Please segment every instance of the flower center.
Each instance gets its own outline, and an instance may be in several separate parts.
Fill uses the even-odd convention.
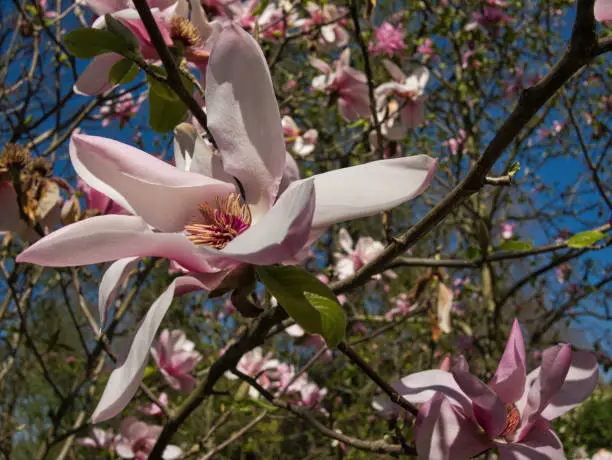
[[[171,19],[170,34],[174,42],[181,42],[185,48],[189,48],[197,46],[201,43],[201,37],[197,28],[186,18],[176,16]]]
[[[204,223],[193,223],[185,226],[187,237],[191,242],[197,246],[203,245],[213,247],[217,249],[222,249],[237,236],[250,227],[251,223],[251,215],[248,206],[240,202],[240,195],[231,192],[228,196],[221,200],[217,196],[217,208],[213,208],[206,202],[198,207]]]
[[[518,428],[520,423],[520,414],[518,410],[515,406],[511,404],[506,404],[506,424],[500,436],[501,437],[507,440],[511,440]]]

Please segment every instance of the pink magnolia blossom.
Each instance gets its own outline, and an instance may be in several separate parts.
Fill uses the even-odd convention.
[[[320,350],[327,347],[325,340],[321,335],[307,333],[302,327],[297,324],[293,324],[285,329],[285,332],[292,337],[300,340],[299,344],[306,347],[311,347],[316,350]],[[322,362],[327,362],[331,361],[333,355],[331,350],[327,349],[322,356]]]
[[[256,13],[262,3],[258,0],[248,0],[244,2],[231,0],[225,2],[225,11],[228,18],[250,31],[255,31],[256,25],[260,35],[264,40],[276,40],[285,35],[287,29],[297,26],[298,17],[292,6],[289,2],[280,2],[280,7],[270,3],[261,12]]]
[[[501,231],[501,235],[503,239],[508,240],[512,238],[516,227],[516,224],[512,223],[507,223],[505,222],[500,224]]]
[[[384,317],[387,319],[391,319],[395,316],[404,316],[409,314],[419,306],[417,304],[413,304],[406,293],[402,293],[394,299],[395,303],[395,307],[385,313]]]
[[[145,460],[147,459],[163,428],[157,425],[150,425],[137,419],[132,416],[124,418],[120,426],[120,433],[115,440],[115,449],[116,453],[120,458],[127,459]],[[178,447],[173,445],[168,445],[161,456],[165,460],[172,460],[180,458],[183,454],[182,450]]]
[[[307,12],[310,14],[311,18],[297,20],[294,25],[307,32],[322,24],[326,24],[320,27],[320,33],[318,42],[322,49],[326,50],[333,47],[337,47],[341,48],[347,45],[349,40],[349,34],[343,26],[343,21],[339,19],[347,14],[348,10],[344,7],[338,7],[332,3],[328,3],[321,6],[313,2],[309,2],[306,7]]]
[[[430,58],[434,56],[435,52],[433,46],[433,40],[430,38],[426,38],[422,44],[417,47],[417,52],[425,56]]]
[[[185,333],[180,330],[174,330],[170,332],[167,328],[160,333],[159,339],[154,348],[151,349],[151,354],[159,369],[171,388],[185,392],[190,392],[197,382],[190,373],[202,358],[200,354],[195,350],[195,346],[193,342],[186,339]]]
[[[612,0],[595,0],[594,11],[595,19],[600,22],[607,21],[612,21]]]
[[[407,130],[414,129],[424,121],[425,99],[424,93],[429,77],[429,72],[425,66],[418,67],[407,77],[402,70],[389,60],[384,60],[383,63],[394,81],[383,83],[375,89],[375,96],[379,121],[386,120],[381,127],[385,137],[392,140],[401,140],[405,135]]]
[[[570,277],[573,270],[571,264],[567,263],[563,263],[556,268],[555,272],[557,280],[560,284],[564,284],[569,278]]]
[[[272,354],[270,353],[263,355],[261,347],[257,347],[242,356],[236,367],[237,370],[255,379],[266,390],[272,389],[276,386],[274,380],[277,375],[274,371],[282,364],[276,359],[271,359]],[[259,397],[259,392],[253,387],[249,386],[249,396],[255,399]],[[228,371],[225,375],[229,380],[235,380],[239,377]]]
[[[80,438],[76,440],[77,444],[88,447],[107,450],[112,448],[114,435],[112,429],[104,430],[103,429],[94,427],[92,430],[90,437]]]
[[[392,24],[385,22],[382,25],[375,29],[374,34],[377,43],[370,43],[370,52],[374,55],[384,53],[391,57],[395,54],[403,51],[406,47],[404,41],[404,33],[400,24],[396,29]]]
[[[598,381],[598,365],[593,355],[586,352],[572,352],[570,344],[553,346],[544,351],[541,366],[527,375],[524,345],[519,323],[515,320],[507,345],[496,372],[488,385],[470,373],[464,358],[453,364],[450,372],[442,370],[431,370],[408,375],[392,386],[406,399],[415,404],[422,404],[418,414],[415,429],[415,439],[419,459],[468,459],[496,446],[502,459],[536,458],[565,459],[561,442],[552,429],[549,422],[577,406],[592,393]],[[393,403],[380,397],[376,402],[383,409]]]
[[[285,142],[287,146],[291,146],[291,150],[297,155],[301,157],[306,157],[314,151],[318,138],[318,131],[314,129],[310,129],[303,133],[301,131],[295,122],[291,117],[286,115],[282,117],[281,121]]]
[[[310,56],[310,64],[323,73],[312,80],[312,88],[316,90],[328,92],[337,98],[340,114],[347,122],[353,122],[370,114],[369,98],[366,75],[350,66],[350,49],[346,48],[342,53],[340,57],[334,64],[333,68],[323,61],[317,58]]]
[[[448,140],[443,142],[442,145],[448,146],[451,151],[451,155],[456,155],[460,153],[464,155],[467,151],[467,134],[464,129],[460,128],[459,131],[459,135],[455,138],[448,139]]]
[[[336,262],[334,268],[337,277],[341,280],[352,276],[355,272],[378,256],[384,249],[384,245],[370,237],[360,237],[355,246],[353,240],[348,232],[345,228],[341,228],[338,235],[338,244],[345,253],[336,252],[334,255]],[[388,276],[395,277],[395,272],[388,270],[384,273]],[[377,279],[380,279],[380,275],[377,275]]]
[[[206,18],[199,0],[189,0],[191,4],[191,16],[189,16],[189,5],[187,0],[150,0],[149,4],[159,29],[167,46],[178,46],[184,53],[187,60],[198,68],[203,75],[205,70],[210,49],[215,37],[219,33],[221,25],[215,22],[209,23]],[[146,60],[155,61],[159,59],[145,27],[130,0],[86,0],[86,5],[99,16],[93,23],[92,28],[102,28],[106,26],[104,14],[110,14],[124,25],[129,28],[139,43],[141,53]],[[109,71],[115,63],[123,58],[117,53],[104,53],[95,57],[79,77],[74,87],[75,92],[79,94],[90,95],[102,94],[114,86],[108,80]]]
[[[612,452],[611,452],[606,449],[599,449],[591,458],[591,460],[612,460]]]
[[[126,210],[107,196],[89,186],[86,182],[79,178],[77,182],[77,189],[80,191],[84,198],[87,209],[100,215],[117,214],[129,214]]]
[[[501,7],[493,5],[483,7],[482,12],[476,12],[472,13],[473,22],[469,23],[466,27],[466,30],[473,30],[480,27],[493,34],[495,34],[499,28],[508,23],[514,20],[508,15],[505,12]]]
[[[332,224],[376,214],[422,194],[433,178],[436,161],[425,155],[379,161],[329,172],[299,181],[296,163],[286,154],[279,112],[268,67],[261,50],[254,39],[238,26],[230,24],[220,33],[212,51],[206,77],[206,96],[209,127],[220,150],[213,152],[194,129],[177,129],[175,139],[175,167],[137,149],[114,140],[79,134],[73,135],[69,149],[72,164],[82,179],[120,205],[133,215],[102,215],[71,224],[53,233],[20,254],[16,260],[51,266],[77,266],[121,259],[115,273],[123,273],[131,258],[150,256],[168,258],[182,268],[185,274],[175,279],[152,305],[136,333],[126,360],[111,375],[93,418],[97,422],[114,416],[127,404],[138,388],[150,346],[174,295],[198,289],[214,289],[232,272],[247,264],[297,263],[307,252],[307,247]],[[101,317],[106,315],[101,302]]]
[[[470,67],[477,69],[483,64],[479,60],[474,57],[478,55],[476,50],[468,50],[463,54],[462,59],[462,68],[467,69]]]
[[[109,125],[112,120],[117,119],[121,128],[123,128],[130,118],[136,114],[146,98],[146,93],[144,92],[135,100],[131,92],[125,92],[116,99],[106,101],[100,108],[99,113],[103,118],[102,121],[102,126],[105,127]]]
[[[299,405],[307,407],[313,409],[319,408],[322,401],[328,391],[326,388],[321,388],[313,382],[309,382],[301,387],[300,391],[300,398]]]
[[[160,416],[164,414],[162,410],[156,403],[152,403],[148,406],[138,408],[139,411],[147,415],[154,416]],[[168,395],[164,392],[159,395],[159,401],[164,407],[168,407]]]

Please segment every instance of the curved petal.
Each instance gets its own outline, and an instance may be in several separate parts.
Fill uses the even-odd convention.
[[[443,395],[438,393],[425,407],[426,415],[422,416],[419,412],[419,427],[416,433],[416,448],[420,459],[453,460],[467,460],[479,453],[491,447],[491,443],[482,435],[477,425],[463,414]]]
[[[112,13],[129,7],[129,0],[83,0],[83,3],[89,8],[97,15],[101,16],[107,13]]]
[[[206,76],[206,97],[208,112],[208,125],[221,152],[225,171],[238,179],[244,188],[247,202],[254,211],[255,220],[268,210],[274,203],[285,167],[286,154],[279,111],[268,67],[260,47],[251,36],[236,24],[230,24],[224,28],[212,49]]]
[[[75,93],[82,95],[97,95],[105,92],[114,86],[109,81],[109,73],[113,65],[117,62],[122,59],[121,55],[114,53],[106,53],[95,57],[81,74],[74,86]]]
[[[595,0],[594,11],[595,19],[600,22],[607,21],[612,21],[612,0]]]
[[[92,423],[98,423],[113,417],[125,408],[136,392],[142,380],[142,376],[147,363],[150,349],[162,320],[171,304],[175,294],[175,289],[179,286],[201,286],[200,282],[195,278],[187,276],[176,278],[151,306],[133,338],[128,354],[124,362],[112,372],[101,398],[92,416]]]
[[[341,248],[348,254],[353,254],[353,240],[346,228],[342,227],[338,233],[338,243]]]
[[[549,428],[545,422],[540,421],[544,423],[539,423],[531,429],[528,435],[519,443],[506,444],[504,443],[497,443],[501,460],[562,460],[566,459],[564,452],[562,443],[553,430]]]
[[[399,82],[403,82],[406,78],[406,76],[402,70],[396,65],[388,59],[384,59],[383,64],[387,70],[391,75],[393,79]]]
[[[472,404],[470,399],[461,389],[451,373],[436,369],[411,374],[392,384],[392,386],[400,395],[413,404],[421,404],[426,402],[439,392],[444,394],[452,401],[461,406],[465,414],[472,414]]]
[[[182,231],[184,226],[197,215],[199,204],[206,202],[214,202],[218,196],[224,196],[235,191],[234,185],[201,175],[183,171],[135,148],[117,141],[100,137],[74,134],[70,143],[70,155],[73,165],[79,176],[93,188],[103,193],[125,208],[140,216],[154,228],[167,232]]]
[[[471,399],[472,403],[474,416],[478,422],[485,430],[490,438],[495,438],[503,431],[506,423],[506,411],[504,402],[498,397],[492,389],[479,379],[468,372],[456,370],[452,372],[455,380],[463,392]]]
[[[173,445],[168,445],[162,454],[162,459],[165,460],[174,460],[179,458],[183,456],[183,451],[180,447]]]
[[[183,234],[163,233],[153,233],[142,219],[136,216],[107,215],[93,217],[67,226],[50,234],[25,250],[16,258],[17,262],[26,262],[53,267],[86,265],[117,260],[126,257],[137,257],[151,256],[162,257],[174,260],[186,268],[198,272],[215,272],[206,259]]]
[[[515,403],[524,393],[526,378],[526,363],[524,342],[519,322],[515,319],[503,354],[501,358],[496,371],[489,385],[497,394],[504,403],[509,404]]]
[[[521,415],[521,429],[518,439],[520,439],[527,434],[533,424],[540,418],[540,414],[552,400],[560,391],[563,385],[571,364],[571,345],[566,344],[547,348],[542,354],[542,363],[539,369],[539,374],[528,391],[527,401],[524,410]]]
[[[597,361],[591,352],[579,351],[572,353],[570,367],[562,387],[541,414],[544,419],[551,420],[560,416],[582,403],[594,390],[599,380],[599,367]]]
[[[202,252],[223,258],[227,258],[257,265],[268,265],[282,262],[286,260],[291,260],[294,255],[303,248],[306,243],[311,226],[315,200],[315,192],[312,178],[310,180],[294,182],[289,187],[280,197],[276,204],[272,208],[261,220],[239,235],[224,248],[220,250],[203,246],[198,249]]]
[[[120,287],[127,277],[132,269],[137,266],[140,259],[139,257],[129,257],[118,260],[109,266],[103,275],[99,286],[98,305],[100,330],[103,329],[107,318],[107,314],[110,307],[113,302]]]
[[[288,188],[290,184],[298,180],[300,175],[299,172],[299,168],[296,162],[291,155],[287,152],[286,157],[285,170],[283,175],[279,189],[279,196]]]
[[[436,160],[425,155],[418,155],[411,157],[383,160],[328,172],[314,176],[316,195],[316,207],[313,222],[313,228],[324,228],[335,223],[372,215],[394,207],[423,193],[433,178],[436,167]]]

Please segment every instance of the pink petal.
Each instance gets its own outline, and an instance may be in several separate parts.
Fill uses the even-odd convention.
[[[96,95],[101,94],[114,87],[109,81],[109,73],[112,66],[117,62],[122,59],[121,55],[114,53],[106,53],[95,57],[81,74],[74,86],[75,93],[83,95]]]
[[[313,224],[313,229],[323,229],[335,223],[373,215],[396,206],[416,197],[423,193],[433,178],[437,161],[423,154],[411,157],[383,160],[332,171],[314,176],[316,195],[316,206]]]
[[[528,395],[525,408],[521,415],[522,423],[522,427],[518,439],[525,435],[536,421],[541,413],[552,400],[560,391],[563,385],[569,370],[571,362],[571,345],[566,344],[547,348],[542,354],[542,364],[539,369],[539,374],[528,391]]]
[[[495,438],[504,430],[506,422],[506,411],[504,402],[499,398],[492,389],[479,379],[468,372],[456,370],[452,372],[455,380],[463,392],[471,399],[472,403],[474,416],[478,422],[486,431],[489,438]]]
[[[522,396],[525,387],[526,371],[526,363],[524,342],[520,327],[519,321],[515,319],[505,349],[493,378],[489,384],[492,389],[496,392],[502,401],[507,404],[513,404]]]
[[[197,215],[198,205],[207,201],[214,203],[217,196],[224,196],[236,190],[233,185],[200,175],[183,171],[135,148],[114,140],[100,137],[76,134],[72,136],[69,150],[73,165],[79,176],[93,188],[103,193],[127,209],[140,216],[154,228],[164,231],[181,231],[185,225]]]
[[[594,390],[599,380],[599,366],[593,354],[583,351],[572,352],[571,359],[571,365],[561,388],[541,414],[546,420],[551,420],[560,416],[582,403]]]
[[[612,0],[596,0],[594,7],[594,13],[596,21],[612,21]]]
[[[306,243],[311,226],[314,209],[315,197],[313,179],[295,182],[281,195],[277,202],[263,218],[233,240],[221,250],[203,246],[199,248],[200,252],[258,265],[266,265],[278,263],[291,259]]]
[[[416,100],[407,100],[404,107],[401,111],[401,120],[404,126],[408,129],[415,129],[422,123],[424,119],[425,103],[423,98]]]
[[[527,436],[519,443],[513,443],[509,444],[501,443],[496,443],[499,450],[500,460],[566,460],[562,443],[553,430],[549,428],[545,421],[540,420],[540,422],[532,428]]]
[[[402,82],[407,78],[404,72],[396,65],[392,62],[384,58],[383,63],[383,64],[387,70],[391,75],[393,79],[399,82]]]
[[[135,394],[142,379],[143,373],[147,363],[149,351],[162,320],[171,304],[174,297],[176,287],[184,286],[198,287],[202,285],[196,278],[186,276],[175,279],[151,306],[133,338],[129,352],[124,362],[113,371],[109,379],[102,396],[92,416],[92,422],[97,423],[112,418],[124,409]]]
[[[206,76],[206,97],[208,113],[208,125],[220,149],[225,171],[238,179],[244,188],[247,203],[251,205],[256,219],[270,208],[275,200],[285,167],[285,148],[279,111],[267,63],[259,46],[251,36],[235,23],[224,28],[212,49]]]
[[[145,222],[137,216],[106,215],[93,217],[67,226],[50,234],[25,250],[17,258],[17,262],[27,262],[47,266],[79,266],[117,260],[127,257],[142,257],[147,256],[164,257],[177,262],[190,270],[201,272],[214,272],[207,260],[187,238],[181,234],[151,232]]]
[[[174,151],[175,163],[176,167],[182,170],[200,174],[220,180],[229,183],[234,184],[234,178],[224,171],[221,158],[218,153],[214,153],[211,149],[204,141],[193,125],[186,123],[182,123],[175,128]]]
[[[287,152],[286,157],[285,170],[281,180],[281,183],[279,189],[279,195],[283,193],[288,187],[292,183],[298,180],[300,175],[298,166],[296,162],[291,155]]]
[[[99,287],[98,304],[99,317],[100,325],[100,329],[103,329],[107,318],[107,314],[110,307],[114,301],[117,293],[119,289],[129,274],[137,265],[140,259],[139,257],[129,257],[118,260],[109,266],[102,277]]]
[[[456,406],[452,405],[448,398],[438,393],[427,406],[427,415],[419,418],[419,426],[415,439],[419,459],[454,460],[467,460],[490,447],[491,443],[481,433],[478,426],[458,410]]]
[[[129,7],[129,0],[83,0],[83,3],[89,8],[97,15],[101,16],[107,13],[112,13]]]
[[[353,240],[348,231],[344,227],[339,230],[338,237],[338,243],[341,248],[349,255],[353,253]]]

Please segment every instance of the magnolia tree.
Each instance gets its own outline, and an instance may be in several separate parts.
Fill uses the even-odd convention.
[[[364,1],[168,0],[14,0],[2,6],[0,205],[1,264],[0,295],[0,452],[7,458],[164,458],[377,458],[468,459],[472,457],[514,459],[612,458],[611,412],[605,373],[610,365],[612,159],[610,72],[605,53],[612,51],[611,0]],[[595,392],[594,401],[572,411]]]

